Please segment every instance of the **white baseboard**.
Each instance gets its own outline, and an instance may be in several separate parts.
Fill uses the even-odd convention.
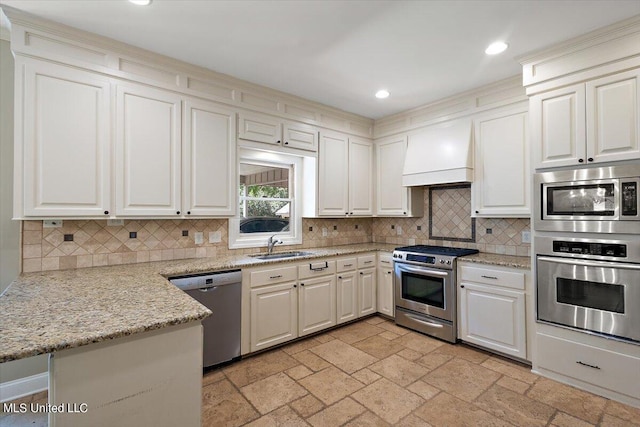
[[[4,402],[9,401],[43,391],[48,389],[48,375],[47,371],[42,373],[11,381],[0,383],[0,402]]]

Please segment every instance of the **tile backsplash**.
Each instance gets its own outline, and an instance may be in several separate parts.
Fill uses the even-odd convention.
[[[43,228],[43,221],[22,221],[23,235],[22,259],[24,272],[29,272],[179,259],[210,257],[260,252],[264,251],[265,247],[246,249],[228,249],[228,221],[224,219],[168,220],[125,220],[124,226],[108,226],[106,220],[86,220],[64,221],[61,228]],[[429,244],[476,248],[485,252],[526,256],[530,255],[530,245],[521,242],[521,232],[530,228],[530,219],[478,218],[475,222],[475,242],[463,241],[471,236],[473,222],[470,217],[470,190],[466,188],[442,188],[432,191],[432,202],[437,209],[429,210],[429,192],[425,192],[425,213],[432,212],[420,218],[371,218],[303,219],[303,244],[294,246],[299,249],[359,243],[378,242],[398,245]],[[194,239],[195,232],[204,232],[204,243],[196,245]],[[209,232],[220,234],[220,243],[209,243]],[[447,210],[455,211],[455,215],[446,215]],[[428,233],[431,224],[433,237]]]

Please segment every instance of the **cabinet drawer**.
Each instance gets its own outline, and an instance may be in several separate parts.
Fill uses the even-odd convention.
[[[366,268],[375,267],[376,256],[375,254],[371,254],[369,255],[359,256],[358,259],[358,268],[361,269]]]
[[[336,263],[335,259],[330,261],[314,261],[303,264],[298,266],[298,278],[303,279],[318,276],[322,276],[331,274],[335,274],[336,270]]]
[[[339,259],[336,261],[337,265],[337,272],[343,272],[348,271],[355,270],[357,266],[357,259],[354,257],[350,258],[345,258]]]
[[[553,372],[636,398],[640,395],[640,359],[635,357],[567,340],[538,333],[537,340],[538,366]]]
[[[392,255],[389,253],[380,253],[379,256],[379,266],[383,268],[393,268],[393,262]]]
[[[277,267],[269,269],[254,271],[250,273],[250,279],[251,287],[262,286],[262,285],[278,283],[286,281],[295,281],[297,278],[297,270],[295,266],[289,266],[287,267]]]
[[[514,289],[525,290],[525,274],[520,272],[489,269],[474,267],[462,266],[460,280],[486,284],[500,286]]]

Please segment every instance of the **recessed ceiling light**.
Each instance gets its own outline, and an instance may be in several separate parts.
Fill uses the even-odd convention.
[[[388,97],[389,97],[390,93],[386,90],[383,89],[376,92],[375,97],[379,99],[384,99]]]
[[[129,2],[133,3],[133,4],[141,6],[145,6],[149,5],[152,1],[153,0],[129,0]]]
[[[507,49],[508,45],[508,44],[502,41],[498,41],[489,45],[485,51],[486,54],[491,55],[495,55],[501,53]]]

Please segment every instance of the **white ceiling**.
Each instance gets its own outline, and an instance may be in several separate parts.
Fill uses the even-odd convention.
[[[194,64],[371,118],[379,118],[428,103],[463,91],[518,74],[521,69],[516,57],[621,20],[640,13],[640,0],[572,1],[356,1],[271,1],[154,0],[149,7],[136,6],[125,0],[0,0],[4,4],[62,23],[99,34]],[[506,40],[511,46],[503,55],[492,57],[484,55],[485,46],[498,39]],[[388,88],[392,97],[379,101],[373,95],[379,88]]]

